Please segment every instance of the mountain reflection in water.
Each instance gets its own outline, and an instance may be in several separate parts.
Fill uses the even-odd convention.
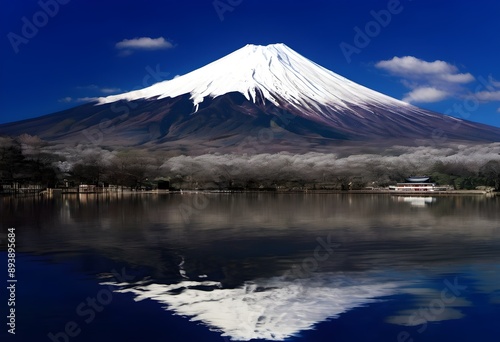
[[[186,193],[182,194],[111,196],[68,196],[52,199],[0,198],[2,232],[11,225],[17,228],[20,252],[42,255],[56,262],[92,255],[139,269],[146,277],[125,283],[96,280],[120,293],[132,293],[136,301],[149,299],[159,303],[171,312],[202,323],[211,329],[235,340],[261,339],[281,341],[354,309],[382,301],[393,301],[400,296],[413,299],[405,307],[392,310],[384,320],[389,324],[408,328],[427,322],[468,319],[467,308],[477,305],[470,291],[488,298],[489,305],[498,305],[500,296],[499,262],[500,258],[500,199],[479,196],[410,198],[379,195],[256,193],[242,194]],[[415,315],[419,308],[428,306],[455,282],[469,288],[425,321]],[[110,270],[97,263],[86,266],[85,271],[96,276]]]

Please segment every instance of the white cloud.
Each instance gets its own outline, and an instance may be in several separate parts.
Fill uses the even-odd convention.
[[[420,102],[425,103],[441,101],[449,97],[457,97],[464,93],[464,85],[475,80],[474,76],[469,73],[460,73],[458,68],[454,65],[444,61],[438,60],[430,62],[411,56],[406,56],[402,57],[393,57],[392,59],[380,61],[375,64],[377,68],[381,69],[401,78],[401,82],[411,91],[404,96],[403,101],[410,102]]]
[[[63,103],[71,103],[73,101],[72,97],[65,97],[60,99],[59,98],[58,102]]]
[[[450,95],[446,91],[440,90],[433,87],[421,87],[413,90],[405,95],[403,101],[411,103],[417,102],[422,103],[427,103],[438,102],[448,97]]]
[[[110,94],[119,92],[122,90],[119,88],[114,88],[110,87],[108,88],[104,87],[106,88],[100,88],[99,91],[105,94]]]
[[[432,62],[425,61],[412,56],[406,56],[404,57],[394,57],[390,60],[380,61],[375,66],[396,75],[411,78],[430,78],[451,83],[467,83],[473,81],[474,77],[469,73],[458,73],[458,68],[455,66],[444,61],[437,60]]]
[[[500,90],[495,90],[497,91],[484,91],[478,92],[474,94],[474,98],[480,101],[486,101],[484,102],[495,101],[500,101]]]
[[[63,103],[85,103],[98,101],[99,98],[97,97],[86,97],[74,98],[67,96],[69,97],[65,97],[58,100],[58,102]]]
[[[465,83],[469,83],[475,80],[475,79],[472,74],[468,73],[463,73],[461,74],[443,74],[439,76],[441,80],[452,83],[456,83],[460,84]]]
[[[93,102],[98,101],[99,98],[97,97],[81,97],[83,98],[78,98],[74,101],[79,102]]]
[[[495,102],[500,101],[500,90],[498,90],[500,87],[500,81],[495,80],[490,74],[488,78],[488,84],[484,87],[488,90],[479,91],[469,95],[468,97],[477,101],[486,102]],[[500,108],[496,111],[500,112]]]
[[[412,56],[405,56],[403,57],[394,57],[390,60],[380,61],[375,65],[379,68],[384,69],[392,73],[401,75],[416,74],[421,73],[428,74],[432,74],[455,73],[457,69],[454,66],[442,61],[437,60],[433,62],[427,62]]]
[[[489,79],[489,83],[493,86],[497,88],[500,88],[500,81],[495,80],[490,74]]]
[[[421,314],[418,310],[434,302],[441,294],[439,291],[432,289],[415,287],[417,288],[408,288],[403,291],[414,297],[414,307],[406,309],[397,313],[396,315],[385,318],[387,323],[405,326],[418,326],[422,324],[422,320],[417,318],[422,318]],[[427,322],[439,322],[449,320],[454,320],[463,318],[465,315],[461,312],[461,308],[472,306],[472,303],[463,298],[457,297],[451,301],[446,303],[438,315],[431,315],[425,318]]]
[[[500,106],[497,110],[498,113],[500,113]]]
[[[127,51],[134,50],[150,50],[167,49],[175,47],[172,43],[166,40],[162,37],[157,38],[143,37],[138,38],[130,39],[125,39],[119,42],[115,45],[117,49],[126,49]]]

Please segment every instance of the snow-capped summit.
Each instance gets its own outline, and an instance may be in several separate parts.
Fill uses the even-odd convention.
[[[119,100],[134,100],[144,98],[172,98],[185,94],[190,94],[195,107],[208,96],[215,97],[232,92],[238,92],[244,95],[246,99],[255,103],[258,99],[258,94],[262,94],[265,99],[278,106],[284,102],[290,104],[298,109],[316,111],[318,103],[338,109],[349,109],[351,104],[361,105],[365,104],[394,105],[407,105],[402,102],[357,84],[313,62],[299,54],[284,44],[274,44],[266,46],[254,45],[249,44],[238,50],[197,70],[171,80],[161,82],[147,88],[116,95],[99,98],[101,104],[113,102]]]
[[[0,125],[0,134],[17,135],[25,133],[37,135],[46,140],[77,144],[88,141],[113,147],[141,146],[153,149],[160,148],[181,153],[204,153],[208,150],[234,152],[331,151],[332,146],[377,142],[377,146],[421,143],[434,145],[454,141],[500,141],[500,128],[484,125],[421,109],[355,83],[309,60],[283,44],[275,44],[267,46],[248,45],[226,56],[192,72],[136,91],[100,98],[98,102],[83,105],[61,112],[17,123]]]

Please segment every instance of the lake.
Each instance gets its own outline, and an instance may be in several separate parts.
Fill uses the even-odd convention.
[[[485,341],[499,338],[500,328],[500,197],[470,196],[430,197],[404,197],[384,195],[254,193],[179,193],[173,194],[144,194],[116,196],[78,195],[55,198],[0,198],[0,221],[4,284],[7,277],[6,229],[14,226],[16,234],[16,336],[8,335],[6,325],[2,324],[7,340],[29,341],[249,341]],[[8,316],[7,299],[2,291],[1,317]]]

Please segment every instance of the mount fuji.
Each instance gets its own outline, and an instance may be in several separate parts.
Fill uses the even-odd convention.
[[[500,128],[484,125],[421,109],[359,85],[309,60],[282,43],[267,46],[249,45],[188,74],[135,91],[99,98],[94,102],[49,115],[18,122],[0,125],[0,134],[9,135],[32,134],[49,141],[75,144],[88,142],[111,147],[131,146],[197,153],[215,149],[247,151],[274,151],[287,150],[304,151],[329,148],[336,145],[373,143],[384,144],[447,141],[489,142],[500,141]]]

